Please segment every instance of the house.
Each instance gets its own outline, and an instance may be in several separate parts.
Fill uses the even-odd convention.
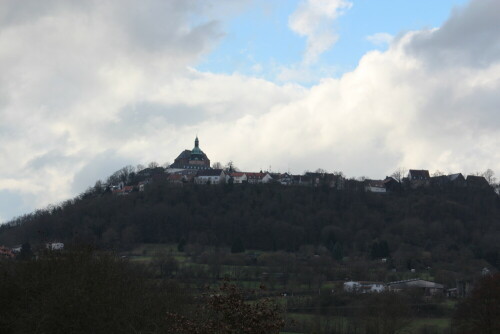
[[[294,181],[293,175],[292,175],[288,173],[283,173],[285,174],[281,174],[276,178],[277,182],[283,185],[291,185],[295,182]]]
[[[460,173],[455,173],[457,174],[452,174],[448,175],[449,180],[451,185],[458,187],[462,187],[466,185],[466,180],[462,174]]]
[[[466,181],[466,183],[467,187],[474,188],[480,188],[485,189],[490,187],[490,186],[487,180],[482,176],[468,175]]]
[[[131,193],[134,189],[134,186],[124,186],[122,187],[117,189],[113,189],[113,194],[120,195],[127,195]]]
[[[386,177],[383,181],[385,188],[387,192],[399,191],[401,189],[401,185],[400,184],[396,179],[392,177],[386,176]]]
[[[230,172],[226,174],[226,181],[229,182],[236,184],[246,183],[247,181],[247,177],[246,173],[240,172]]]
[[[200,170],[194,178],[194,182],[197,184],[216,184],[225,183],[226,179],[226,175],[224,171],[221,169],[211,169],[209,170]]]
[[[384,283],[378,282],[353,281],[349,281],[344,283],[344,291],[348,292],[357,293],[368,293],[381,292],[385,290],[385,286]]]
[[[245,173],[247,177],[247,182],[251,184],[264,183],[268,183],[272,181],[273,179],[269,173],[266,173],[260,172],[258,173]]]
[[[4,246],[0,246],[0,258],[14,258],[15,256],[14,252],[10,249]]]
[[[430,183],[430,178],[429,171],[427,170],[414,170],[410,169],[408,173],[408,178],[407,176],[411,188],[417,188],[423,186],[428,186]]]
[[[383,180],[365,180],[365,190],[366,192],[381,193],[386,193],[386,190],[385,185]]]
[[[388,283],[387,287],[389,291],[399,292],[400,291],[411,289],[421,290],[426,296],[431,296],[440,295],[444,294],[444,285],[437,283],[420,279],[408,279],[410,280],[397,281]]]
[[[172,174],[169,174],[167,177],[167,182],[171,184],[181,184],[185,182],[186,181],[184,177],[184,175],[176,173]]]
[[[448,185],[449,185],[450,181],[449,177],[445,175],[439,175],[437,176],[432,176],[430,179],[430,185],[434,187],[442,188]]]
[[[60,242],[48,242],[50,243],[46,243],[46,248],[50,250],[63,250],[64,248],[64,243]]]

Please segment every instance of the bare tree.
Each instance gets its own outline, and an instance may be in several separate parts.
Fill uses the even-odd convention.
[[[233,161],[229,161],[224,168],[225,171],[234,172],[240,171],[238,167],[236,167]]]
[[[158,163],[153,161],[154,162],[150,162],[148,165],[148,168],[152,168],[151,169],[159,167],[159,164]]]
[[[496,177],[493,175],[495,174],[493,170],[489,169],[486,170],[486,171],[481,174],[481,176],[482,176],[487,180],[489,184],[494,184],[496,180]]]
[[[405,177],[408,172],[408,169],[404,167],[399,167],[390,175],[399,182],[401,182],[404,177]]]
[[[433,174],[432,172],[432,176],[437,177],[437,176],[441,176],[445,175],[444,172],[443,172],[438,169],[439,170],[436,170]]]
[[[219,162],[215,162],[212,164],[212,168],[215,169],[223,169],[223,165]]]

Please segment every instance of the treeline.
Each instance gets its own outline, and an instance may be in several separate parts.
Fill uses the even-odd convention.
[[[339,261],[346,258],[389,258],[390,265],[399,269],[423,269],[439,263],[452,270],[483,262],[499,268],[500,252],[500,198],[490,189],[442,189],[422,188],[394,194],[371,194],[347,180],[345,190],[337,190],[326,187],[313,188],[275,185],[241,185],[199,186],[195,185],[173,186],[160,181],[148,185],[144,192],[135,192],[125,196],[115,196],[105,192],[88,193],[71,201],[21,217],[0,227],[0,244],[10,245],[28,243],[35,245],[51,241],[84,242],[103,249],[126,250],[138,243],[167,243],[194,244],[232,248],[238,251],[246,249],[297,251],[304,247],[314,246],[318,251],[328,251]]]

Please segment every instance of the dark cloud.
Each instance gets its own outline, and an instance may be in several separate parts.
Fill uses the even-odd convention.
[[[456,8],[449,19],[437,30],[426,33],[418,33],[407,47],[409,53],[425,58],[427,65],[435,68],[455,66],[487,67],[500,59],[500,0],[473,0],[466,6],[462,8]]]
[[[27,167],[33,170],[37,170],[42,169],[46,167],[52,167],[56,165],[65,165],[77,162],[78,161],[77,157],[73,156],[66,155],[58,150],[55,149],[48,152],[38,156],[32,159],[27,163]]]

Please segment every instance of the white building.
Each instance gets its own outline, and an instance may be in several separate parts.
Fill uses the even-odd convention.
[[[220,169],[213,169],[209,170],[201,170],[199,171],[193,181],[197,184],[216,184],[225,183],[226,179],[226,175],[224,171]]]
[[[385,290],[385,286],[384,283],[378,282],[374,282],[354,281],[344,282],[344,291],[348,292],[357,293],[370,293],[381,292]]]
[[[64,249],[64,243],[60,242],[48,242],[50,243],[46,243],[46,248],[50,250],[60,250]]]
[[[246,173],[240,172],[231,172],[226,175],[226,180],[228,183],[231,178],[233,180],[231,181],[235,184],[240,184],[246,182],[247,182],[248,179]]]

